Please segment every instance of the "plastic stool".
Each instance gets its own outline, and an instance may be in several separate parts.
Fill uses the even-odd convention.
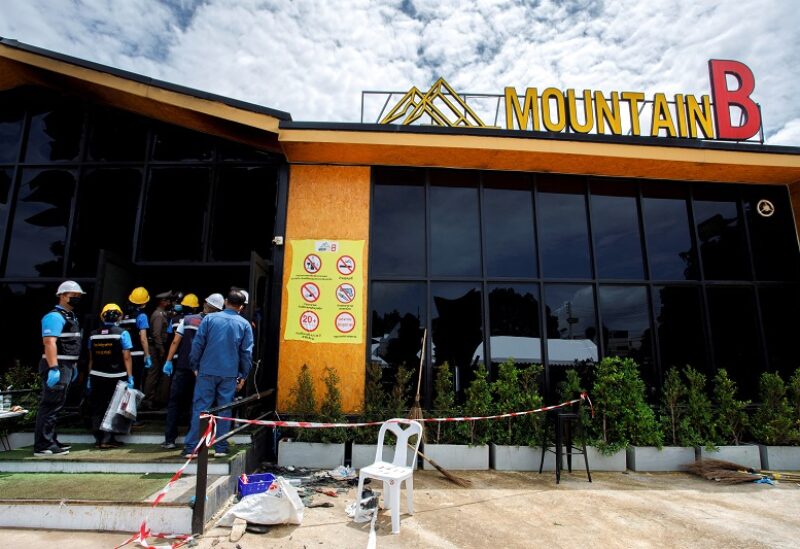
[[[573,424],[577,425],[580,430],[580,414],[576,411],[569,411],[560,409],[549,412],[542,439],[542,448],[539,472],[541,474],[543,468],[545,453],[550,452],[555,453],[556,483],[560,483],[561,471],[563,467],[563,449],[566,445],[568,471],[572,473],[572,454],[583,455],[588,481],[592,483],[585,442],[581,443],[580,447],[573,445]],[[555,450],[551,450],[548,446],[548,428],[550,424],[554,424],[555,440]]]

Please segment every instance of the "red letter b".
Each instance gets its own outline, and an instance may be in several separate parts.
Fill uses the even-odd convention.
[[[730,60],[709,60],[709,68],[711,88],[714,105],[717,139],[745,140],[755,135],[760,130],[761,120],[759,109],[755,102],[749,98],[755,87],[755,81],[752,71],[743,63]],[[732,104],[741,108],[744,114],[744,124],[740,126],[733,126],[729,112]],[[739,85],[738,89],[728,91],[726,78],[728,74],[733,75],[738,81]]]

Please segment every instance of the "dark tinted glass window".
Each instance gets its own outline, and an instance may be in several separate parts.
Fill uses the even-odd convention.
[[[417,170],[385,169],[375,169],[375,184],[373,192],[372,217],[372,235],[370,249],[373,273],[377,275],[424,275],[426,271],[425,266],[425,203],[424,172]]]
[[[218,145],[218,153],[221,160],[231,161],[258,162],[280,161],[276,154],[251,148],[240,144],[227,141],[221,141]]]
[[[764,367],[758,333],[756,313],[752,288],[746,287],[716,287],[707,289],[707,297],[709,309],[715,364],[717,368],[725,368],[738,385],[743,398],[756,398],[757,388],[759,376]]]
[[[145,155],[147,135],[146,119],[118,110],[97,108],[90,116],[90,122],[91,126],[88,149],[88,158],[93,161],[140,161],[144,159]]]
[[[467,283],[432,283],[431,288],[433,301],[432,306],[432,347],[434,364],[438,365],[447,362],[454,368],[456,391],[460,393],[468,386],[472,378],[472,369],[477,361],[477,355],[483,351],[482,293],[479,286]]]
[[[483,193],[484,239],[485,244],[484,259],[488,276],[535,277],[537,272],[532,185],[529,176],[522,174],[491,173],[485,176]]]
[[[13,221],[6,273],[6,277],[19,276],[31,277],[42,276],[62,277],[65,244],[73,196],[75,191],[76,179],[73,170],[24,170],[22,176]]]
[[[418,367],[423,327],[426,323],[426,284],[419,282],[373,282],[370,299],[372,339],[370,345],[371,352],[370,357],[371,362],[379,364],[384,372],[383,378],[390,386],[394,381],[398,366],[404,366],[408,369],[414,369]]]
[[[209,198],[210,170],[199,168],[153,168],[147,191],[146,203],[139,247],[141,260],[161,260],[165,261],[190,260],[198,261],[202,259],[204,246],[203,235],[206,207]]]
[[[53,96],[42,96],[35,99],[30,110],[31,114],[25,158],[26,162],[71,161],[78,160],[83,133],[84,117],[84,109],[81,103],[67,99]]]
[[[666,372],[669,368],[674,366],[679,368],[688,365],[700,370],[707,370],[708,363],[699,288],[682,286],[655,286],[653,296],[653,303],[657,326],[662,372]]]
[[[6,311],[13,311],[13,314],[0,315],[0,329],[4,335],[4,341],[15,343],[0,345],[0,372],[4,372],[18,360],[22,366],[35,371],[42,353],[41,318],[58,303],[54,295],[57,288],[57,282],[51,285],[39,284],[0,284],[0,302]]]
[[[598,360],[598,338],[593,287],[589,285],[565,284],[547,284],[545,288],[545,315],[547,326],[547,338],[548,360],[551,365],[569,365],[577,361]]]
[[[24,117],[24,112],[20,102],[19,94],[13,90],[0,92],[0,163],[8,163],[17,162],[19,150]]]
[[[163,126],[156,130],[153,156],[153,160],[162,161],[201,160],[208,161],[213,159],[214,153],[213,141],[210,137],[201,133],[181,128],[169,126]]]
[[[742,224],[739,214],[735,189],[727,188],[701,188],[696,189],[694,197],[694,211],[705,278],[709,280],[745,280],[750,278],[747,254]]]
[[[542,363],[539,314],[539,298],[538,284],[492,284],[488,287],[489,301],[491,361],[493,365],[512,358],[518,363]]]
[[[780,372],[787,381],[798,366],[797,338],[800,333],[800,287],[796,286],[770,286],[759,289],[761,313],[769,361],[769,369]]]
[[[538,221],[539,243],[541,250],[542,276],[564,278],[590,278],[592,273],[589,249],[589,242],[586,209],[584,179],[575,177],[542,175],[537,178]]]
[[[599,286],[598,302],[603,325],[602,329],[606,356],[631,357],[641,366],[644,381],[654,388],[656,381],[656,373],[653,368],[652,347],[652,334],[646,286]]]
[[[648,182],[643,187],[642,209],[647,245],[647,249],[651,280],[695,280],[699,278],[699,270],[696,253],[691,236],[691,225],[688,214],[685,186],[652,184]]]
[[[592,232],[594,240],[598,278],[617,279],[644,279],[644,273],[636,191],[636,186],[628,182],[593,182],[590,187],[591,191]]]
[[[430,254],[432,275],[445,275],[462,276],[481,275],[479,204],[478,206],[478,178],[476,173],[455,171],[432,171],[431,176],[430,199],[431,247]]]
[[[5,240],[5,230],[7,219],[9,205],[11,198],[11,191],[13,179],[13,169],[0,169],[0,249],[2,249],[2,244]]]
[[[755,186],[745,191],[744,205],[749,227],[756,276],[757,280],[800,280],[800,254],[787,187]]]
[[[114,252],[127,259],[131,258],[142,180],[142,173],[140,169],[132,168],[120,169],[92,169],[85,171],[79,186],[76,214],[76,223],[73,233],[70,251],[70,267],[68,274],[79,276],[96,276],[99,250],[103,249]]]
[[[211,231],[211,259],[215,261],[248,261],[252,250],[265,258],[274,232],[276,180],[275,168],[242,168],[222,168],[219,173],[219,177],[212,205],[213,209]]]

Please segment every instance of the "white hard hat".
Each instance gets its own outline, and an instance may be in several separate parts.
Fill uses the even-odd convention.
[[[77,282],[71,281],[66,281],[61,283],[57,290],[56,294],[57,296],[66,293],[70,292],[74,292],[82,294],[86,293]]]
[[[247,291],[243,290],[239,290],[242,295],[243,293],[244,299],[244,304],[247,305],[249,301],[249,294]]]
[[[221,293],[213,293],[206,298],[205,301],[207,303],[211,306],[219,310],[223,310],[224,306],[224,299]]]

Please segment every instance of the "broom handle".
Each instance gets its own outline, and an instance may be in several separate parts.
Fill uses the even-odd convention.
[[[420,355],[420,362],[418,378],[418,382],[416,394],[416,401],[419,401],[421,385],[422,372],[424,363],[425,355],[425,347],[426,343],[427,327],[423,332],[422,345]]]

